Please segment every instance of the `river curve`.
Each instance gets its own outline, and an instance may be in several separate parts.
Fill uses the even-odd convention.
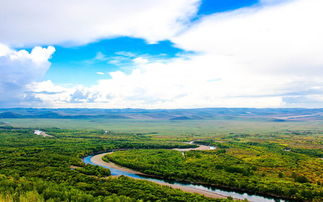
[[[175,182],[171,182],[164,180],[155,178],[140,172],[127,168],[121,166],[110,162],[106,162],[102,160],[102,157],[106,155],[113,153],[111,152],[107,153],[104,153],[96,155],[91,155],[83,158],[83,162],[87,164],[98,165],[110,169],[112,176],[118,176],[122,175],[137,179],[146,180],[160,184],[183,190],[184,191],[194,193],[198,193],[211,198],[224,198],[230,196],[237,199],[247,199],[248,201],[261,202],[284,202],[284,200],[271,198],[258,195],[253,195],[246,193],[241,193],[233,191],[229,191],[212,187],[187,183]],[[201,145],[193,150],[200,150],[197,148],[203,148],[204,150],[206,146]]]

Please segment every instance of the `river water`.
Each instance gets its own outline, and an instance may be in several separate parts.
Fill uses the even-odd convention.
[[[202,185],[198,185],[187,183],[182,183],[169,181],[153,178],[131,173],[114,168],[109,168],[111,167],[99,165],[100,166],[110,169],[112,175],[116,176],[117,175],[122,175],[134,178],[147,180],[149,181],[166,183],[179,185],[207,191],[212,192],[225,196],[230,196],[237,199],[247,199],[248,201],[261,202],[284,202],[285,200],[261,196],[257,195],[253,195],[246,193],[233,191],[229,191],[221,189],[210,187],[209,187]],[[87,164],[98,165],[92,162],[91,159],[94,156],[88,156],[83,159],[83,162]]]

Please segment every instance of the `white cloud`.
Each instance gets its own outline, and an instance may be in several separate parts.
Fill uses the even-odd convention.
[[[265,5],[271,5],[285,3],[289,1],[296,1],[294,0],[260,0],[260,2],[259,0],[260,4]]]
[[[104,75],[106,73],[102,72],[96,72],[97,75]]]
[[[23,46],[51,44],[82,44],[94,41],[103,38],[122,36],[126,36],[143,38],[150,42],[155,42],[161,40],[167,39],[182,30],[186,25],[191,16],[193,16],[197,9],[199,0],[160,0],[156,1],[144,0],[129,1],[108,0],[95,0],[87,1],[71,0],[67,1],[61,0],[50,1],[34,0],[23,1],[19,0],[12,0],[8,1],[0,1],[0,38],[0,42],[4,43],[11,46]]]
[[[58,86],[49,81],[38,83],[33,83],[30,88],[41,92],[51,88],[53,93],[39,93],[34,96],[53,107],[93,107],[116,108],[180,108],[203,107],[323,107],[323,39],[323,27],[319,25],[323,15],[321,11],[323,4],[322,0],[302,0],[288,1],[278,4],[273,1],[267,1],[263,4],[255,7],[219,14],[210,15],[201,19],[184,32],[175,36],[173,32],[164,36],[171,38],[175,45],[186,50],[198,52],[198,54],[167,60],[156,60],[132,55],[133,69],[129,74],[120,71],[110,72],[110,79],[102,79],[95,85],[89,87],[77,86],[70,88]],[[101,59],[105,59],[105,55],[99,55]]]
[[[278,4],[268,5],[268,3],[277,3],[277,1],[264,1],[267,3],[257,7],[247,8],[221,14],[216,14],[207,16],[191,27],[191,29],[172,39],[178,47],[188,50],[198,51],[203,55],[214,59],[207,64],[213,65],[213,68],[228,72],[228,75],[219,75],[220,79],[231,81],[222,87],[232,94],[258,97],[266,94],[279,96],[283,101],[281,106],[291,106],[287,99],[289,93],[301,91],[306,91],[310,94],[301,96],[313,97],[313,102],[307,99],[308,102],[299,103],[299,107],[303,106],[308,107],[313,106],[317,107],[317,95],[322,94],[323,90],[312,93],[308,90],[323,87],[323,41],[321,36],[323,36],[323,28],[320,21],[323,17],[321,10],[323,6],[322,0],[297,0],[293,1],[288,1]],[[226,64],[222,63],[220,58],[227,58],[223,60],[231,63]],[[229,87],[234,85],[237,84],[233,89]],[[321,100],[321,108],[323,101]]]
[[[33,48],[30,53],[25,50],[21,50],[17,51],[13,50],[2,44],[0,44],[0,73],[1,77],[0,82],[0,102],[1,106],[18,106],[23,105],[23,102],[28,102],[31,104],[35,101],[34,96],[26,91],[29,90],[25,87],[32,82],[41,81],[44,75],[48,69],[50,65],[48,60],[54,52],[56,48],[50,46],[46,48],[37,47]]]
[[[224,55],[229,56],[232,61],[239,64],[244,64],[245,68],[244,71],[257,72],[263,74],[269,73],[302,76],[305,74],[314,76],[323,75],[322,67],[323,61],[323,41],[321,36],[323,35],[323,26],[320,26],[320,19],[323,19],[323,14],[321,10],[323,7],[323,1],[319,0],[299,0],[297,1],[291,1],[277,6],[257,7],[239,10],[222,14],[217,14],[206,17],[183,34],[172,39],[176,45],[187,50],[191,50],[198,51],[216,56]]]
[[[145,64],[149,62],[149,60],[145,58],[141,57],[136,57],[138,58],[134,58],[132,61],[136,64],[140,64],[138,65],[142,64]]]
[[[213,68],[212,62],[214,58],[207,56],[197,56],[189,60],[180,58],[170,61],[142,63],[137,66],[130,74],[126,74],[120,71],[110,73],[111,79],[104,79],[99,81],[97,85],[89,87],[80,86],[72,88],[66,88],[61,94],[40,94],[36,96],[42,100],[53,101],[54,106],[77,107],[81,106],[88,107],[123,108],[131,107],[142,108],[177,108],[200,107],[214,107],[223,106],[232,107],[236,106],[255,107],[274,107],[281,106],[283,98],[274,96],[268,97],[239,97],[258,93],[259,88],[255,87],[251,88],[245,88],[243,87],[253,85],[253,82],[262,82],[262,85],[266,87],[272,80],[262,81],[263,78],[258,78],[257,81],[246,78],[247,82],[241,82],[237,76],[229,76],[230,73],[222,70]],[[227,60],[223,59],[223,65],[228,65]],[[268,94],[271,88],[269,84],[266,89]],[[276,82],[280,83],[278,77]],[[262,86],[261,90],[265,90]],[[244,88],[242,91],[240,87]],[[35,89],[41,89],[33,87]]]
[[[119,71],[110,73],[111,79],[101,80],[97,85],[82,89],[84,94],[90,93],[98,107],[107,107],[111,108],[120,107],[169,108],[208,107],[313,107],[322,106],[322,101],[323,87],[323,27],[319,25],[323,15],[321,11],[323,4],[322,0],[300,0],[296,1],[290,1],[280,4],[269,5],[265,4],[255,7],[225,13],[206,16],[181,35],[172,38],[173,42],[180,48],[199,52],[200,54],[166,61],[149,61],[141,62],[141,58],[134,59],[139,63],[129,75]],[[88,102],[88,106],[95,106]]]

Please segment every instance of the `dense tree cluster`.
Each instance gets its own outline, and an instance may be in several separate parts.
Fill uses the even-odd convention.
[[[229,141],[220,143],[207,140],[198,142],[210,145],[217,146],[218,150],[200,151],[193,151],[183,152],[172,150],[156,150],[144,149],[121,151],[115,152],[104,157],[106,161],[112,161],[118,164],[150,174],[171,180],[192,182],[230,189],[281,197],[290,199],[320,201],[323,197],[322,175],[323,171],[323,161],[311,155],[301,154],[298,152],[286,151],[282,145],[265,141],[261,142],[255,142]]]
[[[163,142],[161,141],[153,140],[149,137],[144,135],[120,134],[105,134],[101,131],[77,130],[46,129],[46,133],[54,136],[50,138],[33,135],[33,129],[13,128],[4,127],[0,129],[0,201],[18,201],[22,202],[31,201],[46,201],[50,202],[57,201],[83,201],[94,202],[117,201],[231,201],[228,199],[210,199],[197,194],[191,194],[143,180],[137,180],[126,177],[109,177],[110,171],[101,167],[90,165],[86,165],[82,162],[81,158],[89,154],[123,148],[160,148],[187,147],[186,144],[167,141]]]

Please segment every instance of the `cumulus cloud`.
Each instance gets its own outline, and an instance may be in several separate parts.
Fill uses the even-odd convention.
[[[319,0],[304,0],[284,1],[279,4],[274,4],[278,2],[265,0],[263,4],[255,7],[240,9],[235,11],[207,16],[198,22],[189,30],[178,36],[173,38],[173,41],[177,46],[186,50],[191,50],[199,52],[203,55],[214,59],[207,64],[213,65],[213,68],[230,74],[225,75],[218,74],[224,80],[232,80],[224,88],[233,94],[236,91],[227,87],[236,85],[235,90],[241,92],[246,96],[252,96],[256,97],[268,95],[275,96],[283,101],[281,106],[291,106],[288,98],[290,92],[301,91],[308,92],[307,97],[318,97],[314,102],[301,103],[297,106],[318,106],[316,103],[320,96],[316,96],[323,92],[314,92],[309,89],[322,88],[323,84],[323,41],[321,37],[323,34],[323,27],[319,26],[320,20],[323,16],[321,9],[323,6],[323,2]],[[227,65],[222,62],[221,58],[227,58],[223,61],[231,61]],[[237,91],[235,96],[241,96]]]
[[[271,84],[272,80],[261,81],[264,78],[258,78],[257,81],[246,78],[248,82],[241,83],[241,80],[237,80],[238,76],[231,76],[230,73],[213,67],[213,57],[202,55],[190,59],[184,58],[179,58],[168,61],[151,61],[148,63],[138,63],[130,74],[119,71],[111,72],[110,75],[111,79],[102,79],[97,84],[90,87],[79,86],[71,88],[65,88],[61,94],[38,94],[37,98],[51,102],[57,107],[65,106],[66,107],[94,107],[117,108],[178,108],[201,107],[217,107],[222,106],[233,107],[237,106],[254,107],[274,107],[281,106],[283,98],[275,96],[267,96],[251,97],[259,93],[259,88],[255,87],[253,82],[262,82],[261,90],[265,89],[268,93],[272,92],[273,86],[278,86],[283,82],[279,82],[279,78],[276,79],[278,83],[274,85]],[[41,92],[49,87],[32,87]],[[230,65],[224,57],[222,65]],[[56,92],[61,91],[58,86]],[[250,97],[242,97],[246,95],[252,95]]]
[[[126,36],[143,38],[152,43],[161,40],[167,39],[179,32],[185,27],[191,17],[195,14],[200,0],[164,0],[160,1],[142,0],[131,1],[105,0],[95,0],[87,1],[71,0],[67,1],[61,0],[50,1],[34,0],[24,1],[14,0],[8,1],[0,1],[0,18],[4,20],[0,20],[0,42],[13,46],[17,46],[53,44],[83,44],[94,41],[99,39],[120,36]]]
[[[41,100],[51,106],[58,107],[149,108],[181,108],[204,107],[322,107],[323,99],[323,39],[323,29],[319,20],[323,18],[321,10],[323,4],[321,0],[294,0],[279,2],[272,0],[264,0],[260,5],[228,12],[206,16],[194,23],[186,30],[179,34],[176,30],[167,34],[163,33],[163,37],[169,38],[176,46],[196,53],[167,60],[156,60],[132,55],[132,70],[127,73],[120,71],[109,72],[110,78],[99,80],[97,84],[92,86],[81,86],[65,87],[54,84],[50,81],[34,82],[28,88],[38,92],[33,94],[34,98]],[[153,41],[160,39],[137,33],[137,36]],[[96,59],[106,60],[106,56],[98,54]],[[49,94],[48,89],[53,93]]]
[[[51,46],[46,48],[36,47],[29,52],[25,50],[18,50],[20,51],[13,50],[6,46],[0,43],[0,73],[1,77],[0,82],[0,100],[1,106],[18,106],[23,105],[24,102],[28,102],[31,104],[35,101],[39,102],[32,94],[28,93],[27,85],[33,82],[41,81],[44,75],[47,71],[51,63],[48,60],[54,52],[55,48]]]
[[[134,59],[136,65],[131,73],[127,74],[120,71],[110,73],[111,79],[100,80],[97,85],[80,89],[76,94],[84,105],[94,106],[81,96],[86,95],[91,98],[91,102],[95,102],[97,107],[110,107],[178,108],[199,107],[317,107],[323,103],[322,93],[323,79],[323,28],[318,20],[323,18],[321,10],[323,4],[322,0],[295,0],[276,4],[272,1],[264,1],[261,5],[229,12],[207,16],[201,19],[180,35],[171,38],[175,45],[186,50],[197,52],[197,54],[166,61],[149,61],[138,58]]]
[[[182,35],[178,36],[173,39],[178,46],[187,50],[199,51],[217,56],[222,55],[231,56],[231,60],[239,64],[245,64],[246,71],[250,71],[265,74],[270,73],[300,76],[307,75],[323,75],[322,67],[323,61],[323,41],[321,37],[323,33],[323,27],[319,25],[319,21],[323,16],[321,9],[323,6],[323,2],[319,0],[300,0],[296,1],[288,1],[287,3],[276,6],[258,7],[243,9],[231,12],[206,17]]]

